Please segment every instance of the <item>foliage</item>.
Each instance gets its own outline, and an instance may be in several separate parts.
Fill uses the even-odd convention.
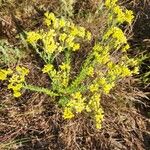
[[[11,45],[5,40],[0,40],[0,64],[7,65],[9,66],[10,64],[14,64],[18,61],[17,60],[21,58],[21,54],[18,48],[14,47]]]
[[[122,8],[116,4],[117,0],[106,0],[103,4],[101,10],[107,10],[107,15],[105,31],[102,37],[94,37],[92,33],[85,28],[75,24],[69,18],[61,17],[60,18],[56,17],[54,13],[50,12],[46,12],[44,22],[45,27],[40,30],[27,32],[27,41],[36,51],[43,60],[44,60],[45,64],[42,70],[42,72],[48,75],[50,79],[51,87],[49,88],[38,87],[30,85],[25,82],[25,77],[29,72],[27,68],[17,66],[15,71],[8,74],[8,70],[1,70],[1,72],[4,76],[3,80],[8,80],[9,82],[8,88],[13,90],[15,98],[21,95],[20,89],[28,89],[32,91],[42,92],[48,95],[59,98],[59,105],[61,105],[63,109],[63,118],[68,119],[73,118],[75,115],[83,112],[90,115],[95,121],[96,128],[101,128],[102,121],[104,116],[104,112],[102,107],[100,103],[101,101],[101,96],[104,94],[110,94],[110,90],[123,78],[139,72],[138,71],[137,61],[127,56],[127,51],[129,48],[126,37],[123,31],[121,30],[120,25],[125,22],[130,25],[134,17],[132,11],[126,10]],[[79,65],[75,78],[72,74],[74,73],[73,63],[73,59],[76,53],[78,53],[86,43],[92,43],[93,40],[92,48],[88,53],[86,58],[82,62],[80,67]]]
[[[73,4],[74,4],[76,0],[60,0],[61,2],[62,7],[61,5],[61,7],[63,11],[65,14],[65,15],[72,16],[73,16]]]
[[[139,59],[141,71],[140,72],[140,78],[142,82],[143,83],[147,86],[149,86],[150,84],[150,66],[146,64],[149,64],[150,56],[150,54],[148,53],[146,54],[142,54]]]

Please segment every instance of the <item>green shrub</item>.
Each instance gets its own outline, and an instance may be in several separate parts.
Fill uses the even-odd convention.
[[[9,44],[7,40],[0,40],[0,64],[3,65],[7,65],[9,66],[11,64],[15,64],[21,57],[21,53],[18,48],[14,47],[13,46]]]

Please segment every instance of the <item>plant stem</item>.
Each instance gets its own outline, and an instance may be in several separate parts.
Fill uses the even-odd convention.
[[[27,89],[32,91],[44,93],[50,96],[60,96],[56,93],[55,93],[52,91],[46,88],[36,86],[30,85],[24,85],[24,87],[22,88]]]

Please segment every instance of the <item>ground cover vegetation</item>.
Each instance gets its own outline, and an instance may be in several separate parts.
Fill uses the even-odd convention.
[[[1,31],[0,52],[0,85],[1,89],[0,112],[1,123],[0,128],[1,149],[102,149],[143,149],[149,147],[148,142],[149,139],[147,127],[149,123],[148,112],[146,117],[142,115],[139,105],[142,106],[146,103],[142,100],[148,101],[148,91],[145,94],[141,86],[145,85],[146,89],[149,87],[149,70],[146,64],[150,54],[136,46],[140,53],[134,51],[134,32],[133,28],[136,24],[136,11],[132,5],[133,3],[122,4],[116,0],[94,1],[76,1],[72,0],[48,1],[12,1],[0,2],[2,19],[0,26],[2,27]],[[144,72],[142,69],[143,65],[147,68]],[[14,9],[10,14],[10,7]],[[130,10],[132,8],[134,12]],[[8,28],[8,30],[3,29]]]

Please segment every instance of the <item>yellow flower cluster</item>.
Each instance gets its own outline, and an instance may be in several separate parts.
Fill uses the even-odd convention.
[[[69,73],[71,68],[70,64],[66,63],[63,63],[59,66],[61,70],[58,72],[58,76],[61,77],[57,80],[61,80],[60,81],[62,85],[62,86],[66,88],[68,86],[69,80]]]
[[[115,3],[119,0],[105,0],[105,6],[109,8],[113,7],[117,4]]]
[[[116,19],[118,23],[121,23],[126,22],[130,24],[131,24],[134,18],[133,13],[131,10],[126,10],[124,13],[120,6],[116,5],[113,9],[113,10],[115,14],[116,16],[117,14]]]
[[[108,40],[109,37],[110,39],[110,37],[114,39],[113,41],[115,49],[116,48],[120,48],[120,46],[124,45],[122,44],[127,44],[127,40],[126,37],[121,29],[117,27],[113,27],[111,28],[107,31],[103,37],[104,40]]]
[[[25,81],[25,76],[28,75],[29,71],[29,70],[23,67],[21,67],[17,66],[16,69],[17,73],[12,75],[12,76],[9,80],[8,89],[12,89],[13,91],[13,93],[14,97],[18,97],[21,96],[21,92],[20,91],[23,86],[23,84]]]
[[[71,68],[70,65],[66,63],[61,63],[63,64],[59,65],[60,70],[58,71],[55,70],[53,65],[52,64],[48,64],[44,65],[44,68],[42,70],[43,73],[48,73],[54,83],[52,84],[56,85],[55,84],[59,85],[59,88],[62,88],[67,87],[69,81],[69,77],[68,75],[70,71]]]
[[[109,18],[114,21],[114,19],[113,15],[115,15],[115,20],[117,23],[121,23],[126,22],[130,24],[131,24],[134,18],[133,12],[131,10],[127,10],[123,11],[123,9],[118,5],[115,3],[119,0],[106,0],[105,2],[105,6],[111,10],[111,14],[108,15],[110,15]]]
[[[80,43],[75,42],[77,41],[81,41],[81,39],[87,40],[91,40],[91,33],[88,31],[83,27],[77,26],[73,23],[69,21],[62,17],[60,18],[55,18],[57,17],[53,14],[55,13],[50,13],[46,12],[45,15],[45,24],[47,25],[48,29],[47,31],[42,30],[34,32],[33,31],[27,33],[27,41],[32,44],[37,44],[37,40],[41,40],[43,44],[44,51],[49,54],[58,53],[62,51],[66,48],[76,51],[80,49]]]
[[[7,76],[12,74],[14,72],[10,69],[6,69],[8,70],[2,69],[0,69],[0,80],[3,80],[1,81],[6,80],[7,80]]]
[[[48,64],[44,65],[44,68],[42,70],[43,73],[48,73],[52,71],[54,67],[53,66],[52,64]]]
[[[40,34],[36,32],[30,31],[32,32],[28,32],[27,35],[28,39],[27,37],[27,42],[32,43],[30,44],[35,44],[38,40],[42,38]]]
[[[68,72],[71,68],[69,64],[62,63],[60,66],[61,70],[68,70]]]
[[[94,68],[91,66],[88,68],[87,75],[93,77],[94,75]]]
[[[64,117],[66,119],[68,119],[74,117],[74,112],[79,113],[81,113],[85,108],[85,98],[83,98],[81,93],[79,92],[77,92],[73,94],[72,93],[70,101],[68,102],[64,110],[63,118]]]
[[[94,118],[97,130],[98,129],[102,128],[101,127],[101,124],[103,120],[104,114],[103,110],[100,104],[100,97],[101,95],[97,92],[95,92],[90,99],[89,103],[86,105],[86,111],[89,112],[93,113]]]

